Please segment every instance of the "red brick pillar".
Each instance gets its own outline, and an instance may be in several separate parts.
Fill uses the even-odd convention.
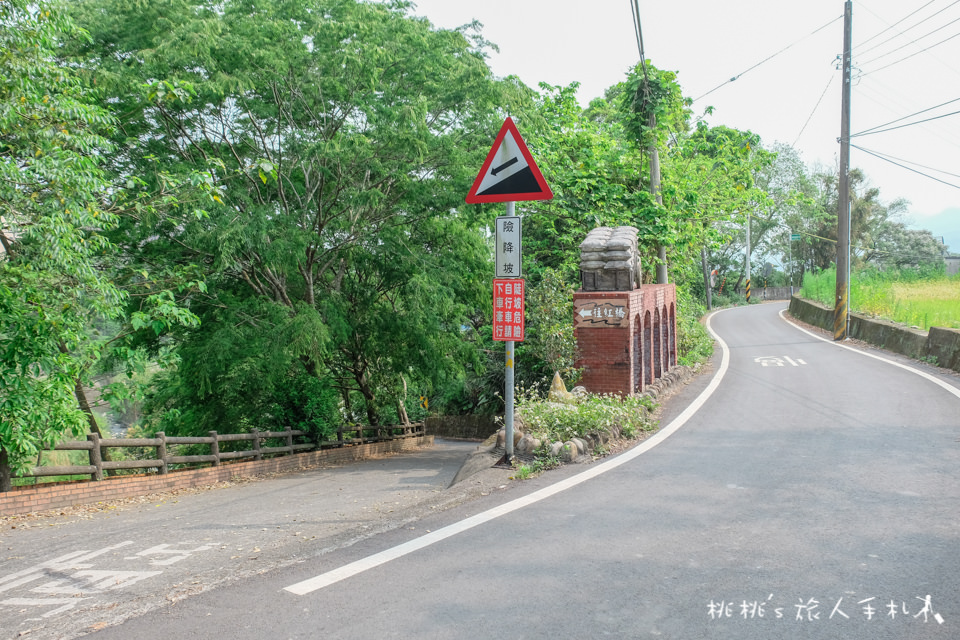
[[[646,385],[676,365],[676,291],[674,285],[645,285],[632,291],[602,292],[580,291],[574,294],[574,323],[579,355],[576,366],[584,371],[580,383],[591,393],[614,393],[622,396],[640,393]]]
[[[575,365],[583,370],[583,376],[580,383],[591,393],[614,393],[620,395],[629,395],[642,389],[641,371],[642,357],[636,351],[638,347],[636,338],[637,316],[642,312],[643,292],[638,289],[633,291],[615,292],[578,292],[574,294],[574,324],[580,359]]]

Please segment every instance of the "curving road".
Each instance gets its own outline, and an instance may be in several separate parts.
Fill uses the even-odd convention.
[[[415,526],[386,532],[330,553],[305,557],[299,563],[210,591],[93,634],[93,639],[178,637],[291,638],[568,638],[767,639],[772,638],[943,639],[960,637],[960,387],[955,376],[877,352],[872,356],[825,341],[783,320],[779,304],[724,310],[709,319],[720,345],[712,378],[703,378],[667,404],[662,434],[627,453],[587,467],[552,472],[507,491],[419,520]]]

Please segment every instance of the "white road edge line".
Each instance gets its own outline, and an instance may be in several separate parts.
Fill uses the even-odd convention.
[[[915,368],[874,354],[869,353],[853,347],[836,342],[818,335],[805,329],[789,319],[785,315],[786,309],[779,310],[780,318],[798,330],[816,339],[873,359],[886,363],[913,373],[928,380],[941,387],[958,398],[960,398],[960,389],[953,386],[934,376]]]
[[[692,403],[668,425],[633,449],[576,475],[527,495],[399,545],[287,587],[283,589],[297,595],[305,595],[384,564],[517,510],[543,500],[616,468],[634,459],[658,445],[684,425],[702,406],[718,387],[728,369],[729,361],[729,347],[711,328],[711,319],[716,312],[707,317],[705,324],[708,330],[721,347],[722,355],[720,366],[708,385]]]

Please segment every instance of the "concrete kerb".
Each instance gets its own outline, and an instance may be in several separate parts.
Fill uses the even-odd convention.
[[[942,368],[960,371],[960,331],[948,328],[932,327],[928,332],[887,321],[851,313],[849,337],[918,360],[925,360]],[[810,301],[794,296],[790,302],[788,310],[793,317],[801,321],[828,331],[832,331],[834,310]]]
[[[494,434],[480,445],[465,461],[451,483],[451,487],[481,471],[495,466],[502,458],[505,452],[505,448],[497,443],[497,434]],[[686,384],[701,372],[701,367],[677,366],[646,387],[641,395],[649,397],[654,401],[667,396]],[[610,435],[603,433],[592,433],[582,438],[572,439],[577,449],[577,454],[561,458],[564,463],[585,463],[594,460],[592,452],[598,444],[610,442]],[[522,454],[515,451],[515,459],[525,463],[534,460],[533,454]],[[640,442],[644,438],[638,438],[626,446],[628,448]],[[518,431],[514,436],[519,440],[521,435]],[[646,436],[653,435],[649,431]],[[516,422],[522,425],[522,420]]]

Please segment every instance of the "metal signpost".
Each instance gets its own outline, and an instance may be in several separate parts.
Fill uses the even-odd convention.
[[[498,202],[506,203],[506,215],[496,218],[496,268],[493,297],[493,340],[505,342],[505,451],[504,462],[512,463],[514,431],[514,371],[515,367],[514,346],[516,341],[522,341],[524,337],[525,299],[525,283],[522,279],[522,243],[521,218],[515,215],[515,201],[550,200],[553,195],[512,120],[509,116],[504,122],[466,198],[466,202],[471,204]]]

